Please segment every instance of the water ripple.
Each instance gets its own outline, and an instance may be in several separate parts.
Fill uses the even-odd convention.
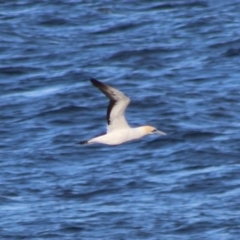
[[[0,152],[1,156],[0,193],[1,207],[0,239],[59,239],[239,239],[239,211],[239,141],[240,111],[239,98],[239,2],[234,0],[226,2],[194,1],[130,1],[84,1],[66,0],[34,2],[27,0],[21,0],[17,2],[7,1],[1,3],[0,24],[1,30],[0,63],[0,99],[1,137]],[[168,134],[164,137],[149,136],[141,140],[118,146],[81,146],[77,143],[105,131],[105,112],[109,100],[89,83],[91,76],[117,87],[133,100],[127,110],[127,118],[132,126],[147,124],[155,126]]]

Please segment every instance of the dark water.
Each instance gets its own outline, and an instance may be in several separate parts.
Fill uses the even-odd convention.
[[[1,136],[0,151],[0,239],[175,239],[201,239],[234,240],[240,238],[240,100],[240,4],[239,0],[219,1],[123,1],[83,1],[71,0],[40,1],[21,0],[0,2],[0,132]],[[90,76],[109,83],[125,92],[132,100],[126,116],[132,125],[150,124],[169,134],[165,137],[150,136],[138,141],[114,147],[102,146],[82,146],[75,144],[104,131],[107,100],[99,91],[92,87],[89,81]]]

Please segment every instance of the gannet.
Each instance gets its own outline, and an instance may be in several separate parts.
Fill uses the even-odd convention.
[[[92,78],[90,79],[91,83],[107,96],[110,99],[108,107],[106,116],[107,120],[107,130],[106,134],[98,136],[86,141],[78,142],[81,144],[93,144],[97,143],[109,145],[117,145],[134,140],[139,139],[146,135],[155,134],[166,135],[166,133],[162,132],[151,126],[143,126],[134,128],[130,127],[124,116],[125,111],[131,100],[120,91],[112,87],[97,80]]]

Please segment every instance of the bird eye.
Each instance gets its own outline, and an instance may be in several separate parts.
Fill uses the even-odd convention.
[[[153,128],[152,132],[156,132],[158,130],[154,129]]]

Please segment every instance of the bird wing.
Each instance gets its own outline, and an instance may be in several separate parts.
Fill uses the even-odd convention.
[[[110,100],[108,105],[106,117],[108,126],[107,127],[107,132],[113,132],[122,129],[130,128],[130,127],[127,122],[124,115],[126,109],[130,102],[130,99],[126,96],[120,91],[95,79],[91,79],[92,84],[105,94]]]

